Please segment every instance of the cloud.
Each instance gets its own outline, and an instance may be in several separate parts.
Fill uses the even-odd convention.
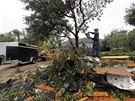
[[[24,7],[23,3],[18,0],[1,0],[0,3],[0,25],[1,23],[0,28],[0,33],[5,33],[10,31],[14,29],[18,29],[20,30],[25,27],[27,26],[24,24],[23,18],[25,14],[27,15],[28,13],[22,8]]]

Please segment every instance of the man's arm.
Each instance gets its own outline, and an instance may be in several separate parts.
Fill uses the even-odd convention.
[[[90,37],[90,33],[92,32],[89,32],[84,35],[86,35],[88,39],[92,39],[93,40],[95,38]]]
[[[90,32],[88,33],[95,34],[95,32],[94,32]]]

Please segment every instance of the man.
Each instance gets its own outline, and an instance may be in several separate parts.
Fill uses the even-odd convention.
[[[93,44],[92,53],[92,57],[98,57],[99,59],[99,29],[97,28],[93,30],[95,31],[93,32],[89,32],[86,34],[87,38],[89,38],[90,40],[90,38],[94,41]],[[92,38],[90,37],[90,33],[93,34],[94,34],[94,38]]]

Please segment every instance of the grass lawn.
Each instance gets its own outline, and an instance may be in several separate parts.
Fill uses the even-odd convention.
[[[120,51],[116,50],[118,51],[104,51],[100,52],[101,56],[135,56],[135,51],[131,51],[127,52]]]

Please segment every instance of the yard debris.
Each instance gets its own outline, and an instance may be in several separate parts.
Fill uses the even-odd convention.
[[[129,72],[135,72],[135,68],[130,68],[126,70]]]
[[[23,100],[25,101],[34,101],[36,99],[35,96],[30,97]]]
[[[35,87],[42,90],[46,90],[48,92],[56,92],[52,87],[46,86],[42,84],[38,85]]]
[[[39,67],[37,70],[29,72],[30,73],[26,75],[21,79],[13,80],[9,80],[8,82],[4,84],[0,84],[0,101],[4,99],[12,100],[11,98],[17,99],[15,100],[18,101],[32,101],[37,100],[44,101],[42,100],[59,101],[72,101],[70,100],[77,101],[116,101],[117,96],[124,101],[127,101],[122,98],[127,97],[130,95],[126,96],[127,92],[132,95],[131,96],[131,97],[135,96],[135,94],[129,91],[134,90],[135,90],[135,83],[133,79],[134,75],[125,68],[109,67],[101,67],[100,63],[102,63],[102,61],[98,62],[94,58],[90,57],[79,57],[73,54],[73,55],[68,56],[71,58],[68,59],[62,55],[62,57],[59,56],[59,59],[55,58],[49,62],[51,64],[45,65],[39,65]],[[125,96],[124,96],[123,92],[126,92]],[[129,98],[124,98],[127,99]]]
[[[79,100],[80,101],[85,101],[89,98],[87,97],[85,97]]]
[[[129,59],[131,57],[129,56],[106,56],[102,57],[102,59]]]
[[[86,101],[119,101],[115,99],[117,98],[113,97],[93,97],[93,99],[92,100],[90,99],[84,100]]]
[[[126,68],[119,68],[109,67],[106,67],[102,68],[97,68],[93,69],[95,70],[97,74],[101,74],[106,76],[108,84],[112,85],[120,89],[127,90],[135,90],[135,82],[132,78],[134,75],[132,73],[128,72]]]
[[[41,68],[47,68],[49,66],[47,65],[37,65]]]
[[[127,90],[135,90],[135,81],[131,78],[133,77],[125,76],[121,76],[109,74],[107,74],[107,79],[108,83],[113,85],[114,86],[115,86],[120,89]]]
[[[95,92],[91,95],[93,96],[102,97],[109,96],[107,92]]]
[[[127,64],[128,67],[130,67],[134,68],[135,67],[135,63],[133,64]]]
[[[117,101],[115,97],[105,96],[89,96],[91,97],[86,96],[82,98],[77,101]]]
[[[123,101],[135,101],[135,98],[124,98]]]
[[[95,70],[97,74],[107,74],[105,73],[110,74],[121,76],[134,76],[132,73],[128,72],[126,68],[119,68],[109,67],[106,67],[102,68],[94,68],[94,70]]]

